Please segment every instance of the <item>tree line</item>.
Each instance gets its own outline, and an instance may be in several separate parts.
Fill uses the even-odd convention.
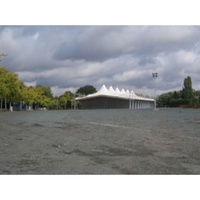
[[[6,110],[12,107],[17,110],[30,109],[39,109],[43,108],[52,109],[69,109],[76,108],[79,106],[77,102],[74,101],[75,97],[80,96],[91,94],[96,92],[96,88],[94,86],[88,85],[81,87],[74,93],[67,91],[63,94],[59,96],[54,97],[50,87],[39,84],[35,86],[26,86],[23,81],[18,80],[18,74],[8,70],[5,68],[0,66],[0,110]],[[190,76],[187,76],[184,80],[182,90],[176,91],[167,92],[160,95],[157,100],[157,107],[200,107],[200,91],[195,91],[192,87],[192,80]],[[0,54],[0,58],[6,56],[5,54]]]
[[[10,108],[14,108],[15,110],[32,109],[40,109],[44,108],[51,109],[69,109],[79,106],[75,104],[74,98],[78,95],[85,95],[90,94],[96,92],[96,88],[92,86],[88,85],[79,88],[75,93],[70,92],[72,91],[67,91],[63,94],[59,96],[54,97],[50,87],[48,86],[44,86],[39,84],[35,86],[26,86],[23,81],[18,80],[18,74],[8,70],[4,67],[0,67],[0,110],[6,110]]]
[[[164,93],[159,96],[157,102],[157,106],[160,107],[182,107],[195,108],[199,108],[200,106],[200,91],[195,91],[192,87],[192,80],[190,76],[187,76],[184,80],[182,90],[169,92],[168,93]]]

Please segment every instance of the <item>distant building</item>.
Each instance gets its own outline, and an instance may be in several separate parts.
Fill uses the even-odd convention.
[[[119,88],[116,88],[115,91],[111,85],[108,90],[104,84],[97,92],[83,97],[79,97],[75,98],[75,101],[79,101],[82,109],[143,109],[154,108],[154,99],[146,98],[138,96],[132,91],[126,90],[126,92],[123,88],[120,92]]]

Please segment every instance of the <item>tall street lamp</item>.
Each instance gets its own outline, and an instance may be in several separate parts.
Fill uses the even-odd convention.
[[[154,107],[156,111],[156,78],[158,77],[158,73],[152,73],[152,75],[155,81],[154,82],[154,91],[155,103]]]

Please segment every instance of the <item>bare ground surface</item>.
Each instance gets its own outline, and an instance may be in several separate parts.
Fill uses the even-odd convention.
[[[0,113],[0,174],[200,174],[200,110],[190,109],[160,109],[159,111],[145,110],[85,110],[63,111],[47,111],[13,112]]]

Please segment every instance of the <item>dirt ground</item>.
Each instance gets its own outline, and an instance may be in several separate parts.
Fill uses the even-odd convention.
[[[189,112],[184,110],[137,111],[123,110],[106,111],[44,111],[14,112],[0,113],[0,174],[104,174],[200,174],[200,135],[199,131],[200,125],[199,111],[191,110]]]

